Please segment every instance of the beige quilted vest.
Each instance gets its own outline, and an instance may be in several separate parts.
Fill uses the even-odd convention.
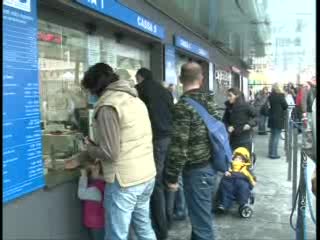
[[[106,182],[113,183],[116,177],[121,187],[128,187],[137,185],[148,181],[155,177],[156,171],[153,152],[152,135],[151,125],[147,109],[144,103],[136,96],[136,97],[127,92],[135,92],[135,89],[130,88],[129,84],[125,81],[118,81],[109,85],[105,93],[100,98],[95,108],[95,112],[93,116],[95,116],[101,106],[111,106],[115,108],[119,116],[120,128],[120,151],[119,158],[111,161],[103,161],[103,169]],[[94,132],[95,141],[99,144],[99,134],[104,134],[95,129]]]

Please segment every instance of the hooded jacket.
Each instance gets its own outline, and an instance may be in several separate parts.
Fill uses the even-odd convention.
[[[109,85],[103,95],[99,98],[94,111],[94,122],[93,126],[94,132],[94,136],[97,146],[90,146],[88,150],[91,156],[102,160],[104,177],[107,183],[111,183],[117,180],[121,187],[129,187],[144,183],[155,177],[156,173],[154,158],[153,154],[152,133],[151,126],[146,106],[139,98],[136,89],[130,86],[128,81],[120,80]]]

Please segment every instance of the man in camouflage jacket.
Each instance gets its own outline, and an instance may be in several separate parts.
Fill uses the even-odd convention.
[[[195,109],[184,100],[184,97],[188,97],[197,101],[201,104],[215,117],[220,120],[221,118],[217,110],[217,106],[214,101],[213,95],[200,90],[203,81],[203,77],[201,67],[195,63],[187,63],[182,66],[180,80],[183,85],[184,91],[183,95],[175,106],[173,113],[173,129],[171,141],[168,152],[165,170],[165,180],[169,189],[176,191],[178,187],[178,176],[183,171],[184,190],[192,225],[192,239],[214,239],[214,235],[212,225],[212,198],[214,187],[215,175],[210,163],[211,155],[211,145],[208,134],[207,128]]]

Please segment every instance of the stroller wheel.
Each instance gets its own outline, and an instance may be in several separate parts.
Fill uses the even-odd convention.
[[[239,213],[242,218],[249,218],[251,217],[253,213],[253,209],[250,206],[246,205],[239,208]]]

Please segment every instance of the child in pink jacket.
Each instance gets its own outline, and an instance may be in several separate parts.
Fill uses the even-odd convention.
[[[79,179],[78,194],[79,199],[83,201],[83,219],[85,227],[87,227],[90,233],[92,240],[104,240],[105,231],[104,226],[105,228],[105,215],[103,203],[105,184],[105,182],[103,178],[101,162],[99,161],[88,161],[86,169],[81,169],[81,175]]]

